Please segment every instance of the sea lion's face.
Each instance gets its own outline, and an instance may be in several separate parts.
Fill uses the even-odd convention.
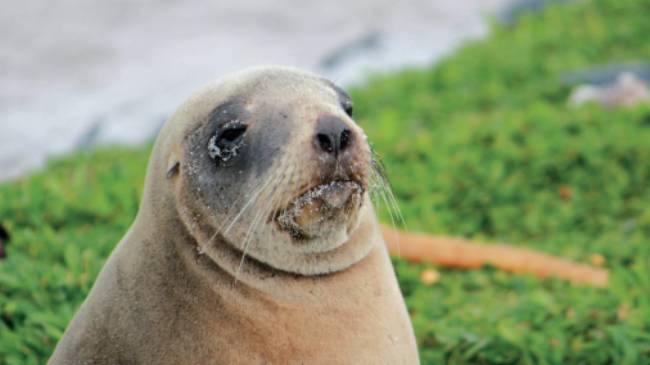
[[[212,100],[208,97],[201,102],[214,104],[205,115],[197,115],[185,130],[177,193],[180,197],[181,214],[188,223],[198,225],[207,234],[199,241],[200,249],[209,254],[215,241],[223,241],[246,257],[281,270],[302,273],[321,273],[330,269],[310,267],[310,263],[345,244],[359,224],[360,210],[368,203],[367,192],[371,161],[371,154],[365,135],[352,119],[352,102],[345,92],[330,82],[312,75],[288,70],[256,71],[227,82],[230,91]],[[328,268],[337,268],[337,263],[327,263]]]

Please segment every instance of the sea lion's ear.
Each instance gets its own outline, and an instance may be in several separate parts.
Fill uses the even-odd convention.
[[[178,173],[180,165],[180,162],[175,160],[169,164],[166,174],[167,179],[169,179],[176,175]]]

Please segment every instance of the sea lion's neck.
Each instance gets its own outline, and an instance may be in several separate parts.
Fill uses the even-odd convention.
[[[219,295],[232,290],[258,294],[265,297],[272,297],[279,300],[283,298],[290,301],[295,299],[304,300],[304,296],[314,287],[324,288],[322,284],[329,281],[329,277],[344,275],[356,266],[360,265],[370,254],[371,249],[383,248],[380,234],[373,214],[362,217],[362,221],[341,249],[348,245],[351,251],[360,251],[352,249],[356,246],[367,247],[362,257],[347,268],[335,272],[319,275],[303,275],[289,272],[274,268],[248,256],[244,257],[243,253],[227,242],[220,235],[202,228],[201,233],[191,232],[189,227],[182,223],[180,217],[174,218],[175,223],[163,228],[169,231],[168,236],[174,238],[170,241],[159,243],[173,246],[172,254],[182,263],[182,267],[192,276],[204,283]],[[199,240],[210,240],[209,245],[199,244]],[[175,270],[180,266],[174,263]]]

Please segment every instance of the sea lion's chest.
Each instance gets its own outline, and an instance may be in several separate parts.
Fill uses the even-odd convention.
[[[347,294],[335,291],[323,296],[321,302],[297,303],[271,303],[264,301],[251,304],[252,299],[237,299],[238,305],[224,307],[210,331],[214,334],[206,338],[213,349],[212,354],[226,363],[312,364],[371,364],[394,363],[406,364],[417,363],[417,354],[414,350],[412,332],[396,286],[378,280]]]

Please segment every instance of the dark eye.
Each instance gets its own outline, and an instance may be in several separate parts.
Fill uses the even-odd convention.
[[[214,159],[218,159],[224,162],[226,162],[237,156],[241,147],[244,143],[244,137],[247,127],[246,125],[233,123],[231,125],[227,125],[224,129],[216,132],[210,139],[208,143],[208,148],[209,156]]]
[[[352,117],[353,113],[353,105],[351,101],[349,100],[347,100],[342,103],[342,107],[347,115],[351,117]]]
[[[237,126],[229,128],[225,130],[220,133],[220,137],[224,140],[230,142],[234,142],[241,137],[242,137],[246,130],[246,126],[242,125],[238,126]]]

